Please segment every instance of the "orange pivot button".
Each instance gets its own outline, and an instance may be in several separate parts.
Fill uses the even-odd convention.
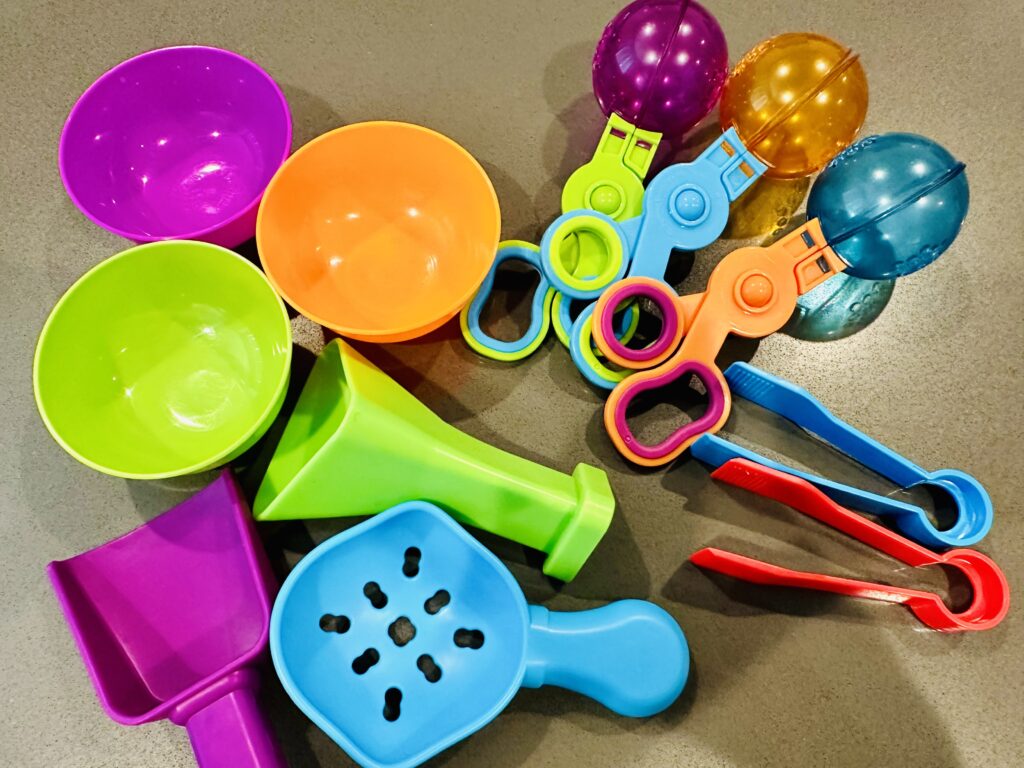
[[[755,311],[766,309],[771,303],[774,296],[774,288],[772,282],[768,276],[759,272],[755,272],[741,279],[738,283],[738,292],[741,305]]]

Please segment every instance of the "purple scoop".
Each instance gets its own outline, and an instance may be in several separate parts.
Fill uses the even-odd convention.
[[[714,16],[698,3],[686,0],[635,0],[622,10],[607,26],[598,44],[593,61],[593,80],[596,97],[605,115],[615,113],[640,128],[664,134],[669,140],[678,139],[702,120],[716,104],[727,76],[728,54],[724,35]]]
[[[212,47],[186,46],[154,50],[129,59],[104,74],[83,93],[69,114],[61,137],[59,155],[61,178],[71,199],[86,216],[101,227],[139,243],[170,239],[195,239],[233,248],[254,235],[257,208],[265,188],[291,148],[291,116],[282,91],[264,70],[236,53]]]
[[[165,718],[187,728],[199,765],[205,768],[285,768],[271,729],[256,702],[260,663],[266,652],[274,581],[259,544],[250,513],[229,470],[224,472],[215,482],[196,495],[122,537],[70,559],[50,563],[47,570],[102,705],[113,720],[130,726]]]

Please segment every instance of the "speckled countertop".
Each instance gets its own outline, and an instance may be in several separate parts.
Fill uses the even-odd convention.
[[[8,468],[0,481],[0,723],[0,765],[28,768],[191,766],[185,731],[165,723],[126,729],[105,719],[44,574],[44,564],[100,544],[169,507],[209,481],[209,476],[168,483],[128,482],[94,473],[65,455],[46,433],[34,409],[30,375],[33,344],[50,306],[79,275],[126,243],[88,223],[65,197],[56,171],[56,145],[63,118],[79,93],[103,70],[142,49],[195,41],[232,48],[259,61],[283,85],[296,119],[296,147],[330,127],[384,117],[422,123],[454,137],[482,161],[500,194],[505,236],[534,240],[557,212],[560,184],[591,152],[602,123],[590,89],[589,64],[596,37],[622,0],[575,2],[246,2],[5,2],[0,10],[3,161],[0,165],[0,289],[4,303],[0,452]],[[903,609],[799,593],[757,590],[706,577],[684,559],[705,543],[727,545],[802,567],[912,584],[917,578],[879,555],[781,507],[714,485],[703,468],[688,460],[659,472],[636,473],[614,453],[600,423],[599,401],[553,338],[529,361],[510,367],[484,361],[466,350],[453,323],[420,343],[364,350],[437,412],[471,434],[564,471],[585,460],[608,470],[620,504],[611,530],[577,580],[556,592],[519,548],[498,544],[531,599],[562,609],[586,608],[623,596],[653,599],[676,617],[689,635],[695,666],[687,692],[666,714],[641,722],[616,717],[581,697],[553,689],[523,691],[495,723],[430,763],[439,766],[916,766],[1012,766],[1024,756],[1024,647],[1019,607],[997,630],[966,637],[927,632]],[[843,40],[861,53],[872,89],[867,131],[910,130],[931,135],[968,163],[973,209],[957,243],[937,264],[900,282],[885,313],[865,330],[840,342],[813,343],[782,334],[727,350],[806,387],[852,423],[929,468],[954,466],[978,475],[996,503],[996,526],[982,547],[1002,565],[1018,597],[1024,584],[1024,493],[1018,461],[1024,435],[1024,302],[1019,274],[1024,233],[1016,186],[1024,84],[1011,67],[1021,56],[1022,7],[1013,3],[890,1],[751,2],[713,0],[734,57],[764,37],[787,30],[815,30]],[[266,694],[291,766],[347,766],[350,760],[291,706],[275,682]],[[740,408],[728,427],[842,479],[877,482],[754,412]],[[681,289],[696,290],[718,258],[738,242],[723,241],[699,253]],[[271,532],[271,547],[301,550],[302,528]],[[323,341],[318,330],[296,319],[298,342],[313,350]],[[308,527],[314,541],[343,524],[326,520]],[[774,205],[767,192],[750,205]]]

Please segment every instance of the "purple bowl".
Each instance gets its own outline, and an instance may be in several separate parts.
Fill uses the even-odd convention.
[[[606,116],[613,112],[640,128],[661,133],[669,140],[677,140],[702,120],[716,104],[727,76],[728,55],[725,37],[714,16],[693,0],[636,0],[622,10],[607,26],[598,44],[593,61],[593,84],[596,97]]]
[[[154,50],[131,58],[105,73],[82,94],[69,114],[60,139],[59,164],[63,184],[75,205],[96,225],[139,243],[168,239],[195,239],[233,248],[253,236],[258,205],[267,184],[291,151],[291,115],[282,91],[263,69],[236,53],[212,47],[186,46]]]

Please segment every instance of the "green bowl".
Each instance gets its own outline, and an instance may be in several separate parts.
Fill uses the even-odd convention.
[[[209,470],[238,456],[258,440],[274,420],[286,393],[291,357],[291,326],[284,306],[261,271],[239,255],[215,245],[190,241],[167,241],[132,247],[97,265],[78,280],[59,301],[45,323],[36,348],[33,376],[36,402],[43,420],[55,440],[76,459],[100,472],[127,478],[159,479]]]

